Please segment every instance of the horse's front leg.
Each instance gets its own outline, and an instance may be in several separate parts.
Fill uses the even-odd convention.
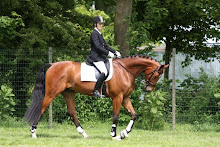
[[[117,95],[119,96],[115,97],[112,99],[113,103],[113,122],[112,126],[111,133],[112,138],[117,140],[121,140],[121,139],[120,137],[116,135],[116,131],[117,125],[119,119],[119,115],[121,104],[122,104],[123,96]]]
[[[129,97],[125,97],[127,98],[124,98],[122,104],[127,111],[130,112],[131,116],[131,119],[128,125],[125,130],[121,131],[120,133],[121,139],[126,138],[124,137],[128,137],[128,135],[131,131],[134,123],[136,119],[137,118],[136,113],[133,107]]]

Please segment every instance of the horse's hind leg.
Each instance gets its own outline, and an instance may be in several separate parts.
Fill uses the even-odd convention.
[[[68,114],[69,115],[71,119],[74,123],[77,129],[77,130],[84,138],[88,138],[89,137],[83,129],[80,124],[78,120],[76,115],[75,104],[75,92],[71,90],[64,90],[66,91],[62,92],[62,96],[63,95],[65,99],[67,104]]]
[[[47,108],[52,101],[58,94],[50,93],[49,95],[47,92],[43,100],[41,107],[41,114],[39,118],[37,123],[31,126],[31,130],[30,130],[32,134],[32,138],[37,138],[36,134],[37,126],[37,125],[40,120],[40,119]]]
[[[130,97],[126,97],[125,99],[124,97],[122,104],[127,111],[130,112],[131,116],[131,119],[128,125],[125,130],[123,130],[120,134],[122,138],[124,137],[128,137],[128,133],[130,133],[132,129],[134,122],[136,119],[137,118],[136,115],[135,111],[129,98]]]
[[[46,88],[46,92],[40,108],[41,108],[41,113],[40,117],[39,117],[37,122],[31,126],[32,138],[37,138],[36,134],[37,126],[37,125],[40,120],[40,119],[47,108],[54,98],[55,98],[64,90],[65,86],[64,84],[60,84],[59,88],[52,88],[52,86],[47,86]]]

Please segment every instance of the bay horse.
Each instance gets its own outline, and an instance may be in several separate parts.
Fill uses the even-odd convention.
[[[91,96],[96,82],[81,82],[81,63],[72,61],[63,61],[61,62],[52,63],[50,64],[48,63],[41,67],[36,82],[35,87],[32,93],[32,102],[30,106],[27,110],[25,114],[24,118],[31,126],[32,138],[37,138],[36,133],[37,125],[41,117],[48,106],[52,101],[56,97],[61,93],[65,99],[67,105],[68,113],[71,119],[74,123],[76,127],[78,132],[85,138],[89,137],[88,136],[85,131],[80,124],[76,115],[75,103],[75,99],[74,97],[76,92],[87,95]],[[149,57],[140,55],[131,56],[120,58],[114,58],[113,63],[114,72],[111,80],[107,81],[106,84],[107,88],[106,89],[107,95],[112,99],[113,109],[113,122],[111,131],[111,135],[113,139],[120,140],[128,136],[132,129],[133,124],[136,119],[136,114],[129,97],[132,92],[134,88],[135,82],[135,78],[143,72],[145,73],[145,83],[147,91],[152,91],[160,78],[162,74],[164,69],[170,65],[163,65],[154,59]],[[117,137],[116,133],[116,127],[118,122],[120,109],[121,105],[131,114],[131,119],[128,125],[124,131],[123,129]],[[49,68],[46,73],[45,72],[47,68]]]

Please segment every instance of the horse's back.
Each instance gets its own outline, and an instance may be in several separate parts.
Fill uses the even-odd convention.
[[[65,70],[64,71],[70,68],[79,68],[80,67],[80,63],[79,62],[69,61],[62,61],[58,62],[52,63],[52,65],[50,69],[56,69],[57,71],[61,70]]]
[[[60,61],[62,62],[58,62],[52,63],[52,65],[48,70],[46,74],[46,80],[48,80],[52,81],[52,80],[57,82],[64,81],[66,83],[73,80],[74,76],[76,78],[79,76],[80,72],[81,64],[79,62],[69,61]]]

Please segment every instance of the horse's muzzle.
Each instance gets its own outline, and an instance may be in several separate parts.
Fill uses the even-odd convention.
[[[151,92],[154,88],[155,87],[147,86],[146,85],[146,90],[147,92]]]

